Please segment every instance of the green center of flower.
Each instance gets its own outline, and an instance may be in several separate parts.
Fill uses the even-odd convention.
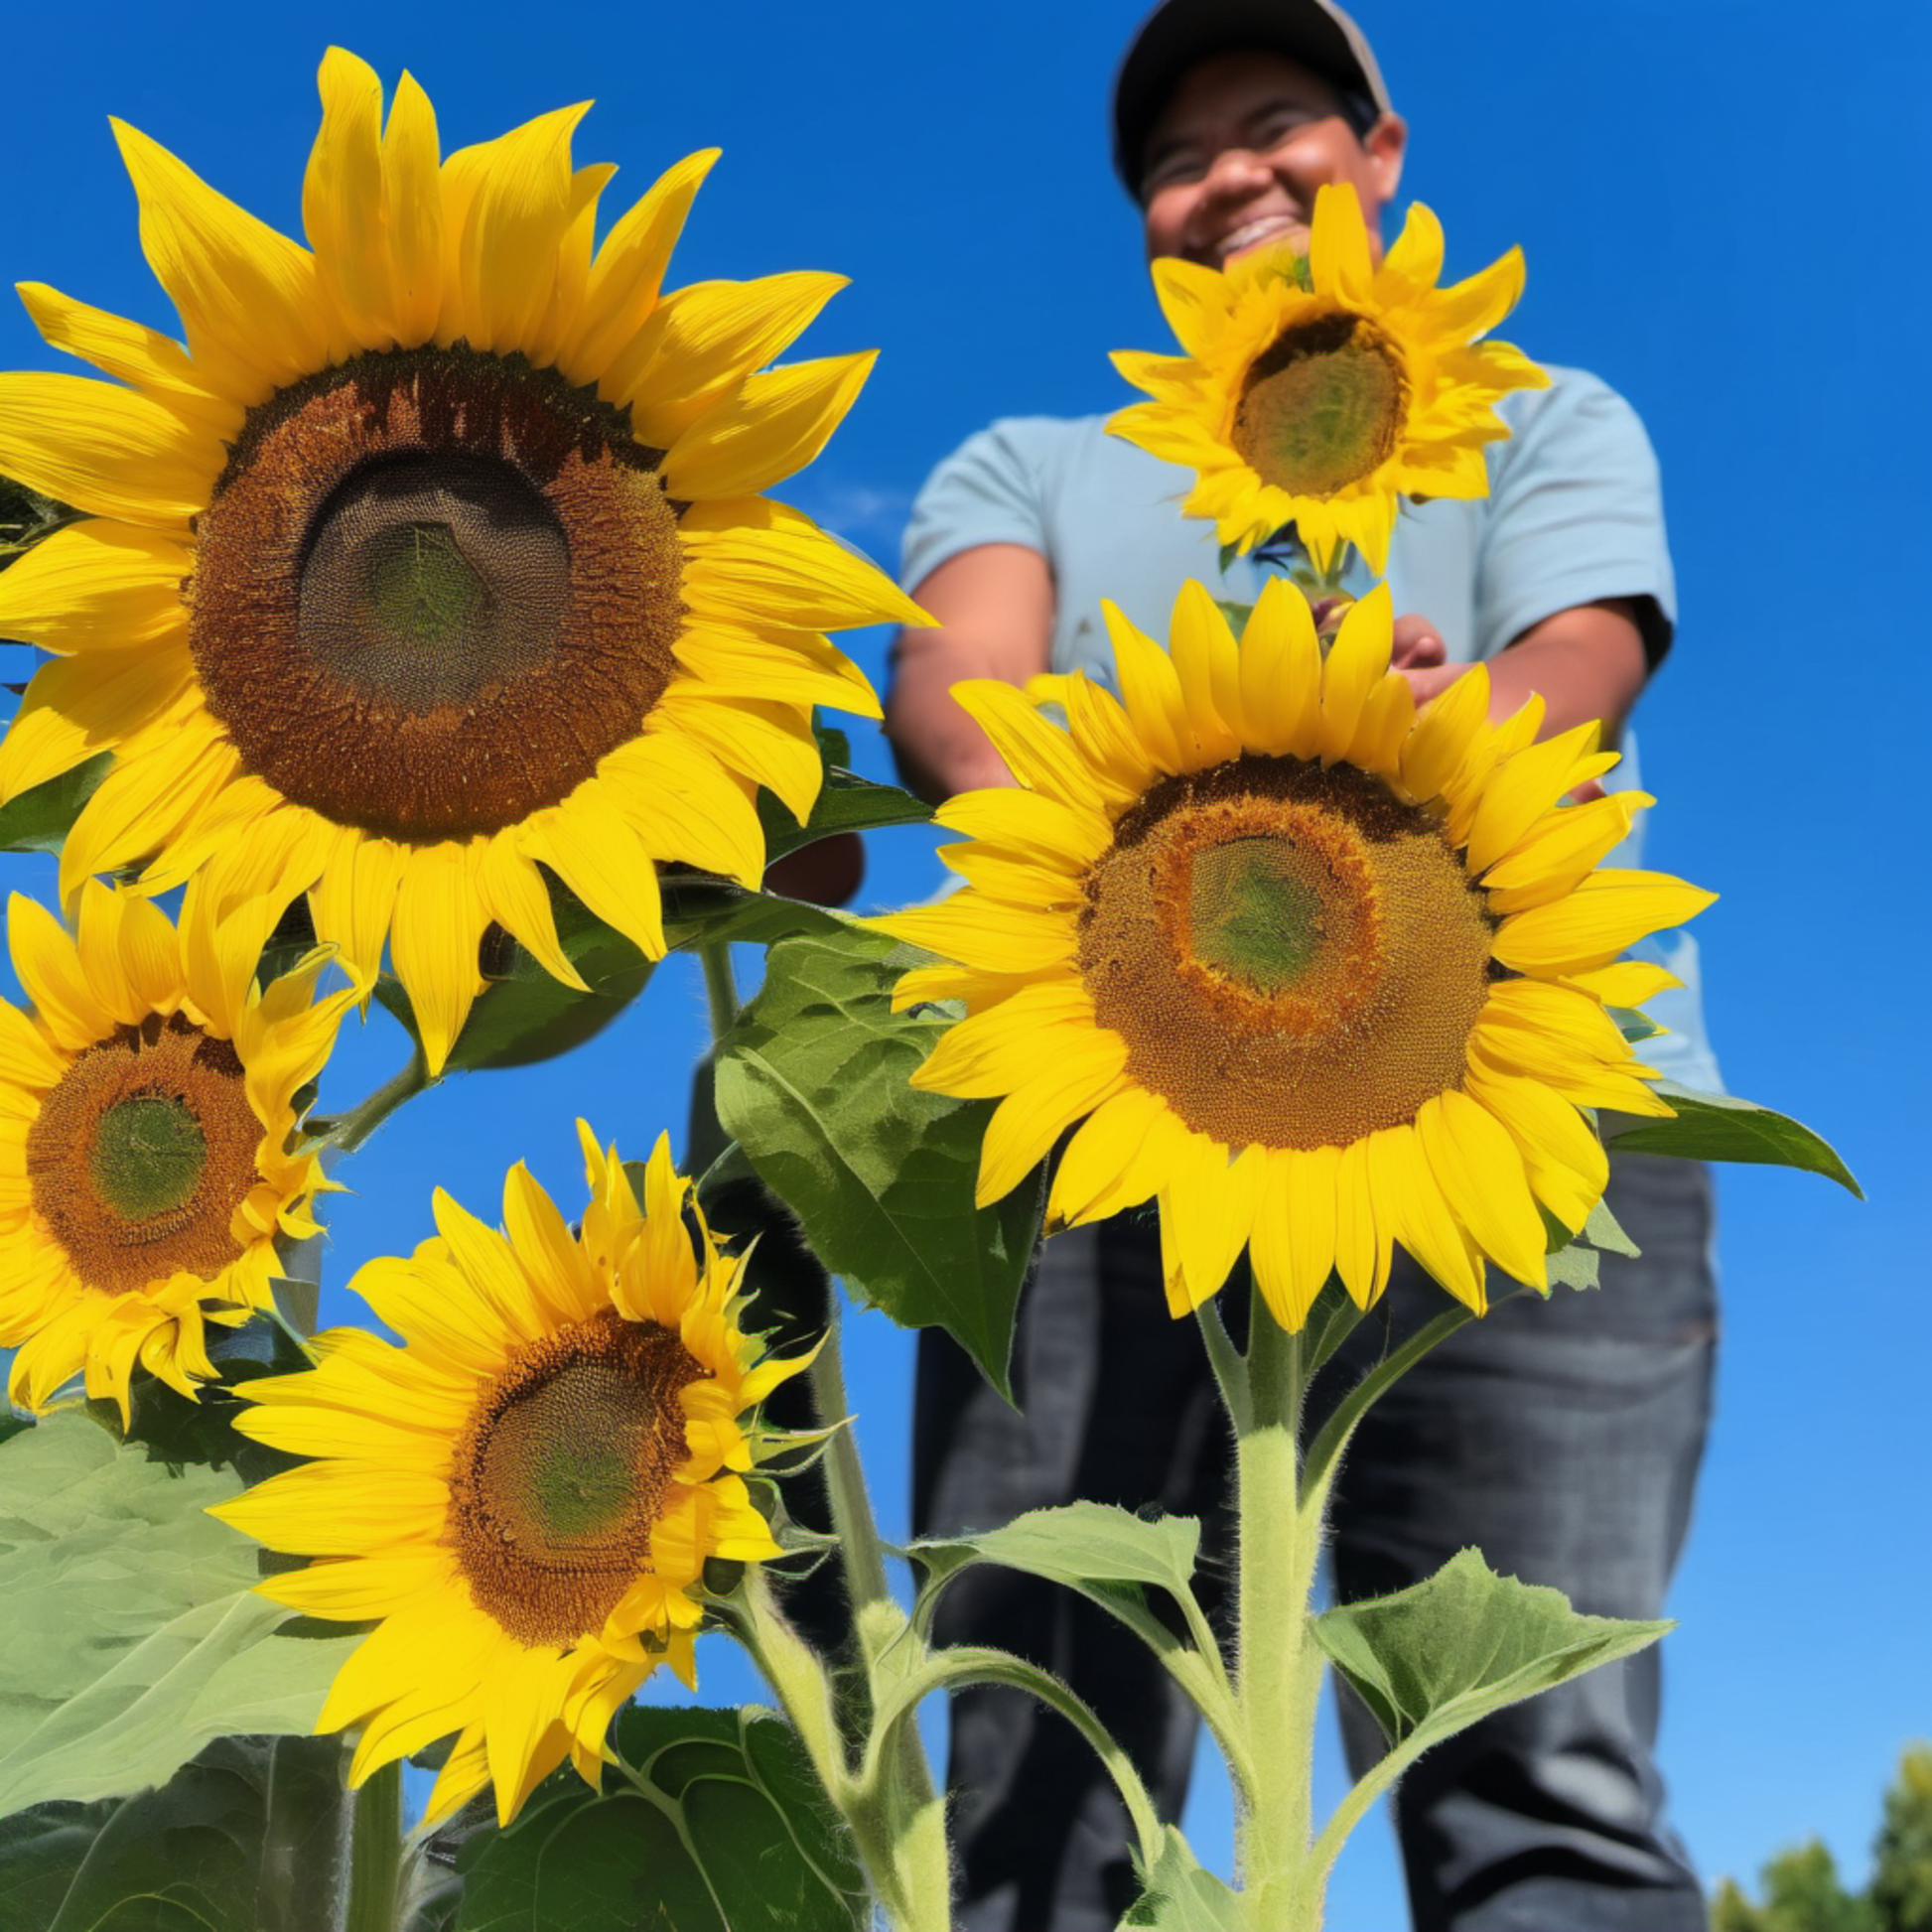
[[[546,1549],[557,1550],[600,1540],[624,1518],[643,1488],[662,1476],[648,1451],[660,1431],[661,1415],[652,1391],[612,1363],[593,1361],[573,1365],[504,1411],[491,1430],[483,1457],[484,1478],[506,1523]]]
[[[639,1577],[652,1573],[652,1533],[675,1497],[676,1474],[689,1458],[681,1389],[707,1372],[671,1329],[607,1312],[530,1341],[483,1393],[455,1451],[451,1480],[450,1540],[477,1605],[524,1644],[570,1644],[596,1632]]]
[[[1284,992],[1313,964],[1324,940],[1324,924],[1319,885],[1309,876],[1310,856],[1289,841],[1264,836],[1235,839],[1196,854],[1189,872],[1189,913],[1193,956],[1205,965],[1265,996]]]
[[[1245,380],[1232,431],[1235,448],[1264,482],[1295,494],[1325,498],[1367,478],[1395,453],[1406,408],[1407,384],[1400,363],[1379,331],[1361,317],[1330,315],[1293,329],[1255,360]]]
[[[195,1196],[207,1164],[207,1144],[200,1122],[182,1100],[163,1094],[136,1094],[111,1107],[99,1120],[89,1158],[92,1180],[103,1205],[127,1222],[140,1222],[181,1209]]]

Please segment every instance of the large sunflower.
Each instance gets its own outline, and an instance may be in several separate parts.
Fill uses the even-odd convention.
[[[1119,411],[1108,428],[1154,455],[1198,473],[1183,511],[1215,521],[1221,541],[1245,552],[1292,522],[1318,570],[1330,569],[1342,543],[1352,543],[1381,575],[1401,496],[1470,498],[1488,493],[1484,446],[1509,434],[1492,405],[1508,390],[1547,385],[1545,373],[1509,344],[1476,341],[1514,307],[1524,283],[1520,249],[1460,284],[1438,289],[1445,252],[1441,224],[1420,203],[1378,267],[1353,187],[1328,185],[1318,191],[1306,258],[1275,248],[1239,255],[1223,273],[1178,259],[1159,259],[1152,268],[1158,298],[1185,353],[1177,358],[1124,350],[1112,358],[1123,375],[1154,398]]]
[[[359,974],[374,973],[387,935],[436,1069],[480,989],[479,940],[494,920],[568,983],[541,864],[652,957],[664,951],[654,861],[682,861],[756,884],[765,855],[754,797],[762,783],[802,818],[820,783],[809,709],[821,703],[878,716],[875,694],[821,630],[918,614],[876,570],[760,491],[815,456],[865,380],[870,353],[757,371],[804,329],[842,280],[806,272],[658,292],[666,261],[713,152],[675,166],[591,249],[606,165],[572,170],[573,106],[441,161],[431,103],[405,74],[386,120],[375,73],[338,50],[320,69],[324,113],[303,193],[311,253],[233,206],[143,135],[116,122],[151,265],[181,313],[189,347],[35,284],[21,290],[42,334],[118,381],[35,373],[0,376],[0,470],[90,514],[0,576],[0,632],[62,654],[35,678],[0,754],[0,797],[9,797],[111,746],[116,761],[65,845],[62,885],[137,863],[151,892],[205,871],[217,905],[310,894],[317,929]]]
[[[243,917],[216,927],[200,893],[191,892],[179,932],[150,901],[88,881],[81,892],[75,937],[35,901],[14,895],[6,915],[12,958],[33,1014],[0,1000],[0,1345],[17,1346],[8,1395],[39,1410],[78,1371],[90,1397],[115,1399],[127,1420],[129,1383],[137,1364],[189,1396],[215,1372],[207,1355],[205,1320],[236,1322],[269,1304],[278,1238],[316,1235],[308,1205],[324,1179],[317,1156],[294,1151],[297,1093],[321,1071],[353,991],[314,1000],[323,949],[263,990],[254,985],[263,923]]]
[[[644,1172],[641,1205],[622,1165],[580,1125],[593,1196],[577,1235],[520,1164],[505,1179],[503,1235],[486,1228],[439,1190],[434,1204],[440,1235],[403,1258],[372,1261],[351,1283],[406,1346],[349,1327],[319,1335],[316,1371],[246,1383],[242,1431],[273,1447],[317,1459],[255,1487],[214,1513],[268,1545],[321,1560],[258,1587],[274,1599],[323,1618],[380,1621],[338,1676],[318,1729],[360,1727],[350,1782],[453,1731],[459,1735],[429,1802],[437,1819],[493,1780],[503,1824],[565,1755],[595,1784],[611,1718],[659,1662],[690,1682],[701,1606],[691,1593],[709,1558],[756,1562],[779,1553],[742,1478],[761,1449],[750,1410],[802,1362],[766,1360],[738,1327],[740,1262],[721,1257],[661,1137]]]
[[[1386,586],[1352,608],[1325,662],[1301,592],[1271,581],[1237,644],[1203,587],[1187,585],[1174,611],[1172,655],[1109,609],[1122,700],[1076,674],[1028,695],[994,680],[955,685],[954,696],[996,744],[1020,785],[965,793],[940,808],[939,821],[973,840],[944,854],[968,887],[940,904],[882,920],[892,933],[957,962],[905,974],[897,1002],[962,999],[969,1015],[945,1034],[913,1084],[950,1095],[1000,1098],[984,1140],[979,1198],[1002,1197],[1077,1123],[1049,1194],[1049,1224],[1089,1222],[1158,1196],[1169,1304],[1179,1314],[1216,1292],[1245,1245],[1271,1309],[1296,1328],[1334,1268],[1364,1307],[1381,1291],[1398,1240],[1455,1297],[1481,1311],[1487,1258],[1530,1286],[1546,1287],[1544,1208],[1574,1233],[1602,1194],[1607,1163],[1584,1108],[1669,1115],[1605,1006],[1629,1007],[1674,982],[1658,968],[1617,960],[1633,939],[1696,913],[1713,896],[1664,875],[1596,869],[1648,797],[1628,792],[1566,807],[1564,794],[1612,765],[1591,725],[1536,743],[1541,700],[1492,727],[1486,671],[1475,666],[1417,717],[1407,680],[1389,670],[1392,620]],[[1066,731],[1035,707],[1064,704]]]

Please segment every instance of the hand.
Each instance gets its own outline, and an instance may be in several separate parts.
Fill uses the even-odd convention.
[[[1419,709],[1443,691],[1469,667],[1464,664],[1448,664],[1445,641],[1430,621],[1418,614],[1406,614],[1394,620],[1391,667],[1407,676]]]

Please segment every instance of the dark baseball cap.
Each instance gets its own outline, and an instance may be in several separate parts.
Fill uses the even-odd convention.
[[[1329,0],[1162,0],[1143,22],[1123,57],[1112,91],[1115,170],[1138,200],[1147,142],[1178,79],[1191,67],[1210,56],[1240,47],[1274,51],[1329,80],[1341,95],[1345,112],[1360,134],[1392,103],[1368,41],[1349,16]]]

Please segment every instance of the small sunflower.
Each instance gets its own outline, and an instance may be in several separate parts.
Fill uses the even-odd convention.
[[[691,1592],[710,1558],[757,1562],[779,1553],[742,1478],[763,1447],[749,1411],[803,1362],[767,1360],[738,1326],[740,1262],[721,1256],[661,1137],[643,1173],[641,1205],[622,1165],[580,1125],[593,1198],[576,1235],[521,1164],[505,1179],[503,1235],[486,1228],[439,1189],[434,1202],[439,1238],[364,1267],[351,1284],[406,1344],[400,1348],[353,1327],[318,1335],[316,1371],[245,1384],[244,1434],[315,1460],[255,1487],[213,1513],[271,1547],[320,1559],[259,1586],[264,1594],[313,1616],[378,1623],[339,1675],[317,1728],[360,1728],[350,1782],[453,1731],[458,1737],[430,1800],[429,1817],[442,1818],[492,1780],[503,1824],[565,1756],[595,1785],[611,1718],[660,1662],[693,1683],[693,1642],[703,1609]]]
[[[1308,602],[1279,578],[1270,583],[1237,643],[1204,588],[1188,584],[1173,612],[1172,655],[1109,609],[1122,700],[1075,673],[1024,694],[995,680],[955,685],[954,697],[994,740],[1019,787],[966,792],[940,808],[938,821],[972,840],[943,854],[968,887],[940,904],[881,920],[892,934],[957,962],[906,973],[897,1002],[963,1000],[968,1016],[947,1032],[912,1083],[950,1096],[999,1098],[983,1144],[979,1199],[1002,1197],[1073,1127],[1049,1194],[1049,1226],[1090,1222],[1158,1196],[1169,1306],[1180,1314],[1217,1291],[1245,1246],[1270,1308],[1297,1328],[1333,1269],[1363,1307],[1381,1293],[1397,1240],[1462,1303],[1485,1307],[1485,1259],[1532,1287],[1547,1288],[1544,1208],[1575,1233],[1600,1198],[1608,1170],[1587,1107],[1669,1116],[1610,1014],[1675,983],[1660,969],[1618,959],[1636,937],[1694,915],[1713,896],[1664,875],[1597,869],[1649,797],[1627,792],[1566,807],[1564,794],[1613,765],[1592,724],[1537,743],[1541,700],[1492,727],[1486,671],[1477,665],[1418,717],[1407,680],[1389,670],[1392,622],[1386,586],[1352,607],[1324,663]],[[1065,731],[1035,707],[1063,704]]]
[[[1548,376],[1511,345],[1476,341],[1505,317],[1522,293],[1523,260],[1516,248],[1474,278],[1439,289],[1445,238],[1435,214],[1418,203],[1378,267],[1353,187],[1328,185],[1318,191],[1307,257],[1265,248],[1237,257],[1223,273],[1174,258],[1154,263],[1156,294],[1186,354],[1176,357],[1125,351],[1112,357],[1123,376],[1154,398],[1119,411],[1108,428],[1152,454],[1198,473],[1183,512],[1215,520],[1221,542],[1245,552],[1292,522],[1318,571],[1330,570],[1343,543],[1355,545],[1378,576],[1384,571],[1400,496],[1474,498],[1488,493],[1484,447],[1509,434],[1492,405],[1511,389],[1547,386]]]
[[[811,272],[659,291],[668,258],[713,151],[673,167],[592,249],[599,198],[614,169],[571,166],[574,106],[442,160],[431,103],[405,74],[383,125],[381,83],[364,64],[333,49],[321,67],[323,119],[304,187],[305,249],[227,201],[140,132],[114,124],[140,202],[143,247],[184,322],[188,347],[36,284],[21,292],[43,335],[116,380],[37,373],[0,375],[0,470],[88,513],[0,577],[0,632],[58,653],[34,680],[0,752],[0,799],[111,747],[115,763],[66,842],[63,893],[92,873],[138,866],[153,893],[206,871],[216,905],[310,895],[317,929],[360,976],[373,976],[386,938],[437,1071],[480,987],[479,941],[493,920],[566,983],[582,984],[559,945],[542,865],[653,958],[664,951],[655,861],[680,861],[757,884],[765,852],[754,798],[764,784],[802,819],[821,781],[809,714],[816,703],[879,716],[870,684],[821,632],[917,613],[879,572],[761,491],[815,457],[867,377],[870,352],[759,371],[808,325],[843,279]]]
[[[317,1155],[294,1152],[298,1094],[323,1068],[353,990],[314,1000],[326,949],[262,990],[253,980],[264,929],[244,918],[215,926],[200,894],[191,893],[179,931],[146,899],[87,881],[73,937],[38,902],[14,895],[6,917],[13,962],[33,1013],[0,1000],[0,1345],[17,1346],[8,1395],[38,1411],[78,1371],[89,1397],[114,1399],[127,1422],[130,1378],[138,1365],[190,1397],[216,1372],[207,1355],[205,1321],[236,1323],[270,1305],[278,1239],[316,1235],[309,1202],[325,1183]]]

